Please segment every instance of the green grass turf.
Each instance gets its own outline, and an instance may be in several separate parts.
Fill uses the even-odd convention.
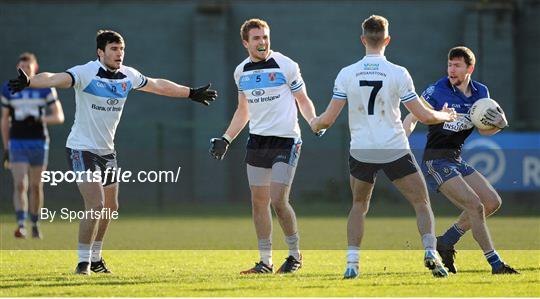
[[[142,251],[114,250],[105,252],[108,263],[115,273],[111,275],[99,274],[83,277],[71,274],[76,256],[74,251],[1,251],[0,296],[68,296],[75,297],[126,296],[134,297],[189,296],[244,296],[251,297],[274,296],[315,296],[320,297],[359,296],[501,296],[505,297],[520,296],[540,296],[540,267],[538,261],[539,251],[500,251],[506,261],[521,270],[521,275],[492,276],[488,265],[479,251],[460,251],[458,257],[459,273],[446,279],[433,278],[422,264],[422,251],[366,250],[361,253],[361,277],[355,280],[341,280],[344,263],[344,252],[336,250],[304,250],[305,265],[298,273],[291,275],[239,275],[238,272],[250,266],[251,262],[257,259],[257,252],[245,250],[226,250],[204,251],[191,250],[175,251]],[[279,251],[274,253],[276,264],[286,255],[286,251]]]
[[[76,252],[77,224],[58,220],[52,223],[43,223],[44,240],[15,240],[12,236],[14,225],[11,215],[0,217],[0,296],[146,296],[245,296],[249,297],[270,296],[316,296],[320,297],[347,296],[540,296],[540,223],[537,217],[492,217],[488,222],[497,248],[503,259],[521,272],[520,276],[492,276],[489,266],[469,233],[459,242],[457,262],[460,273],[447,279],[436,279],[423,267],[421,246],[414,217],[368,217],[361,259],[361,277],[353,281],[342,281],[345,261],[346,216],[320,216],[300,217],[299,222],[305,265],[296,275],[242,276],[238,272],[252,266],[258,258],[254,230],[249,216],[216,216],[146,217],[125,215],[113,222],[106,240],[104,257],[115,274],[80,277],[72,274],[77,260]],[[274,247],[284,249],[284,244],[279,225],[274,222]],[[437,230],[439,234],[452,223],[453,218],[437,217]],[[274,260],[278,267],[286,256],[286,251],[275,251]]]
[[[254,229],[250,215],[221,216],[217,215],[195,216],[158,216],[154,213],[150,216],[137,216],[121,214],[119,220],[113,220],[108,232],[104,249],[147,250],[211,249],[228,250],[257,249]],[[362,245],[362,249],[393,250],[413,250],[422,248],[414,217],[371,217],[367,216],[366,222],[365,235]],[[53,223],[41,222],[45,239],[41,241],[29,240],[15,240],[12,235],[15,226],[12,215],[0,217],[0,249],[60,249],[71,250],[76,246],[78,223],[56,219]],[[497,249],[524,250],[540,250],[540,218],[527,216],[519,217],[504,217],[496,216],[488,219],[488,225]],[[343,216],[299,216],[298,220],[302,249],[323,250],[340,250],[346,247],[346,233],[347,217]],[[280,227],[274,216],[274,236],[273,244],[275,249],[286,249]],[[473,239],[471,233],[467,233],[459,243],[458,249],[477,250],[478,246]],[[452,217],[436,217],[436,226],[438,234],[443,233],[456,219]]]

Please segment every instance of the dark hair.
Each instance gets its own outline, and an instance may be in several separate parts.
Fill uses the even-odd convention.
[[[37,58],[34,53],[28,52],[24,52],[19,55],[18,62],[28,62],[26,61],[37,64],[38,63]]]
[[[467,66],[475,65],[476,60],[475,57],[474,53],[468,48],[464,46],[460,46],[450,49],[450,50],[448,54],[448,60],[451,60],[455,58],[463,58]]]
[[[248,41],[249,37],[249,32],[251,29],[258,28],[258,29],[267,28],[269,29],[269,25],[264,20],[253,18],[255,19],[250,19],[244,22],[240,29],[240,33],[242,40]]]
[[[377,46],[381,45],[388,34],[388,28],[389,24],[387,18],[377,15],[371,15],[370,17],[364,20],[362,24],[363,34],[367,41],[370,46]]]
[[[124,40],[122,36],[118,33],[114,31],[110,30],[99,30],[97,33],[96,37],[97,49],[102,49],[100,50],[105,51],[105,48],[107,44],[114,43],[119,43],[123,44]]]

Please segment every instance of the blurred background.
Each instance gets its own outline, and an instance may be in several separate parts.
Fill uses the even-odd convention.
[[[538,216],[540,192],[540,99],[537,93],[540,80],[540,0],[480,1],[441,0],[437,1],[291,1],[274,0],[270,1],[150,1],[128,0],[88,1],[68,0],[12,1],[0,0],[0,80],[6,80],[16,76],[16,59],[21,52],[29,51],[38,55],[40,71],[59,72],[95,59],[95,34],[98,29],[112,29],[122,34],[126,42],[125,64],[136,68],[146,76],[166,78],[189,86],[199,86],[210,82],[221,96],[208,108],[183,99],[172,99],[135,91],[130,94],[115,138],[119,164],[123,170],[173,170],[182,167],[178,183],[125,183],[120,188],[120,209],[140,211],[158,210],[176,213],[174,206],[201,204],[208,207],[242,206],[249,213],[249,189],[243,160],[247,129],[235,140],[223,162],[211,159],[208,152],[210,138],[221,136],[233,115],[237,102],[237,93],[232,74],[235,68],[247,55],[239,36],[240,25],[247,19],[255,17],[267,20],[271,27],[272,49],[283,53],[299,63],[309,93],[319,114],[325,109],[331,97],[334,79],[341,68],[362,59],[364,52],[359,40],[361,21],[374,13],[386,16],[390,22],[391,43],[386,53],[388,59],[407,68],[412,75],[418,93],[446,74],[447,52],[452,46],[465,45],[475,52],[478,62],[472,78],[487,84],[492,96],[506,111],[511,127],[495,137],[470,136],[468,159],[489,178],[503,196],[504,204],[501,213],[532,213]],[[344,216],[351,199],[348,183],[348,157],[349,137],[346,110],[321,140],[313,136],[304,120],[300,118],[304,144],[290,199],[296,205],[306,207],[335,205],[339,214]],[[65,142],[73,122],[75,106],[73,89],[58,90],[66,117],[64,125],[48,127],[51,136],[49,170],[67,170]],[[82,208],[82,201],[75,185],[64,183],[57,186],[45,186],[45,207],[56,208],[64,206]],[[383,175],[379,176],[373,200],[375,210],[386,213],[405,213],[391,208],[406,203]],[[0,175],[1,214],[11,214],[12,179],[9,172],[2,169]],[[410,140],[413,148],[422,150],[426,127],[420,126]],[[440,210],[451,209],[447,201],[433,193],[433,205]],[[421,151],[416,151],[417,158],[421,158]],[[413,215],[411,209],[404,212]]]

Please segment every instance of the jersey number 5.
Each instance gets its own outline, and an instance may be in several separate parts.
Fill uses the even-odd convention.
[[[360,80],[359,83],[361,87],[366,86],[373,87],[372,91],[371,91],[368,104],[368,115],[373,115],[374,113],[374,105],[375,99],[379,90],[382,88],[382,81],[374,81]]]

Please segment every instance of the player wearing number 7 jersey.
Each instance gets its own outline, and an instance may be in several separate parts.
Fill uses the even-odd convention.
[[[349,159],[351,188],[353,193],[353,204],[349,215],[347,232],[348,238],[347,266],[344,279],[357,278],[359,271],[359,248],[363,236],[365,216],[367,212],[377,173],[381,169],[413,206],[416,214],[418,227],[425,250],[424,263],[436,277],[444,277],[448,275],[441,263],[436,251],[436,239],[434,233],[434,221],[426,186],[424,179],[420,174],[402,125],[399,107],[401,102],[423,123],[434,124],[455,119],[456,115],[454,110],[446,107],[440,111],[435,111],[426,107],[418,98],[411,78],[407,70],[386,60],[384,52],[391,39],[388,33],[388,21],[383,16],[371,16],[362,23],[363,34],[361,40],[366,49],[366,56],[358,62],[344,68],[339,73],[336,80],[332,99],[326,111],[310,123],[314,131],[327,128],[332,125],[344,106],[348,103],[349,113],[349,125],[351,133],[351,146]]]

